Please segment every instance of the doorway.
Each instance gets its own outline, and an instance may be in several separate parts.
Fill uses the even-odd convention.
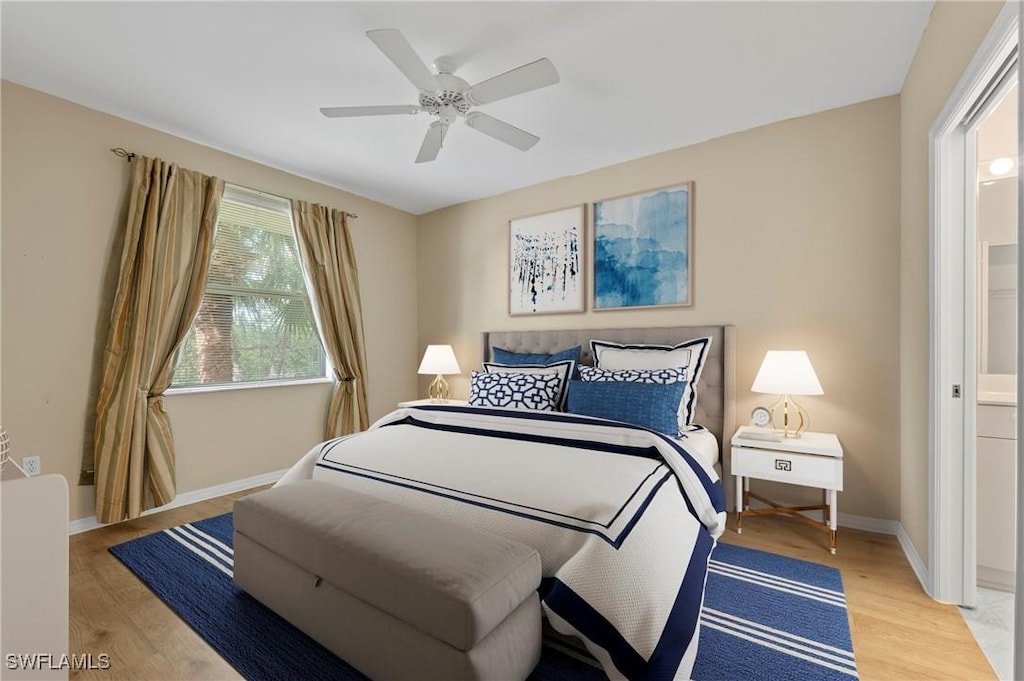
[[[928,590],[935,599],[972,607],[977,603],[977,404],[979,376],[978,287],[979,269],[976,219],[979,193],[977,180],[978,122],[985,119],[1016,77],[1018,41],[1018,4],[1007,3],[930,131],[931,271],[930,286],[929,493],[929,551]]]
[[[968,152],[974,150],[975,159],[968,159],[967,167],[976,169],[966,191],[975,196],[974,209],[966,211],[967,234],[975,234],[976,279],[974,283],[977,387],[975,469],[976,528],[975,533],[977,592],[965,600],[975,606],[960,611],[1000,679],[1013,679],[1012,641],[1014,626],[1014,570],[1016,540],[1017,386],[1018,232],[1017,228],[1018,178],[1018,87],[1013,70],[981,106],[975,122],[968,124]]]
[[[975,161],[976,177],[968,192],[975,190],[976,208],[967,214],[968,222],[973,216],[975,240],[978,267],[975,290],[977,370],[976,508],[976,541],[977,585],[1012,593],[1014,584],[1016,494],[1017,324],[1017,119],[1018,113],[1016,71],[1012,71],[1003,86],[994,91],[969,132],[975,134]]]

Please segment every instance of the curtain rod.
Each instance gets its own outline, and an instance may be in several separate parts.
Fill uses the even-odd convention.
[[[135,152],[130,152],[121,147],[110,148],[112,153],[130,163],[136,156]],[[274,197],[275,198],[287,200],[285,197],[282,197],[266,192],[249,188],[245,188],[259,193]],[[345,214],[348,218],[357,219],[359,215],[346,211]]]

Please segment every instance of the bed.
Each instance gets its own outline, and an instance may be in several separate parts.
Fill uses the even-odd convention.
[[[558,633],[580,640],[611,679],[686,679],[696,657],[700,615],[708,557],[725,524],[725,495],[719,475],[718,445],[733,426],[733,328],[727,326],[484,333],[485,359],[493,346],[518,353],[549,353],[580,344],[584,349],[581,364],[593,364],[588,341],[595,338],[618,343],[672,345],[704,336],[712,339],[696,389],[695,422],[702,427],[684,431],[679,438],[622,423],[581,415],[474,406],[436,405],[400,409],[382,418],[367,431],[317,445],[284,476],[278,485],[312,477],[353,491],[384,497],[405,507],[499,535],[536,548],[542,561],[542,604],[547,623]]]

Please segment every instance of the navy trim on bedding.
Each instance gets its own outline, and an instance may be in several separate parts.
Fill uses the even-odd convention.
[[[671,472],[665,464],[659,463],[639,482],[637,486],[620,507],[606,523],[591,519],[583,518],[550,510],[530,506],[507,500],[469,492],[428,482],[368,468],[341,461],[331,460],[323,460],[316,463],[317,466],[332,470],[344,472],[348,469],[385,477],[375,478],[385,482],[391,479],[417,484],[447,492],[452,492],[487,501],[499,502],[520,508],[544,513],[609,529],[644,487],[648,481],[660,471],[666,474],[663,478],[671,477]]]
[[[656,447],[635,447],[592,441],[582,441],[578,439],[560,438],[507,431],[495,431],[491,429],[483,429],[426,422],[417,419],[413,416],[406,417],[386,424],[380,427],[388,427],[398,425],[410,425],[427,429],[449,432],[456,432],[494,438],[525,441],[543,444],[548,444],[634,456],[661,461],[662,457]]]
[[[720,480],[712,481],[696,458],[692,455],[676,440],[663,433],[631,424],[592,417],[582,417],[561,413],[553,413],[531,412],[520,410],[498,409],[451,405],[419,405],[407,409],[463,413],[484,413],[490,415],[529,420],[570,423],[632,429],[647,432],[655,435],[674,449],[694,472],[710,496],[716,511],[724,512],[726,508],[723,488]],[[588,443],[584,448],[595,448]],[[662,458],[660,453],[656,453],[656,458]]]
[[[318,462],[315,466],[338,472],[452,500],[458,502],[504,513],[526,519],[548,524],[583,533],[593,534],[601,539],[617,550],[622,546],[634,527],[664,483],[670,478],[674,477],[671,471],[666,469],[665,474],[652,488],[633,516],[615,538],[611,537],[600,530],[578,526],[487,503],[479,502],[445,492],[432,490],[417,486],[414,482],[424,485],[431,484],[418,481],[404,482],[378,477],[349,468]],[[536,511],[560,515],[554,512],[549,512],[542,509],[531,509]],[[479,496],[457,490],[451,490],[469,496]],[[515,504],[501,500],[495,500],[504,503]],[[585,523],[598,524],[591,521],[584,521]],[[526,507],[519,505],[521,509]]]
[[[695,415],[695,408],[697,396],[697,391],[696,386],[702,374],[703,365],[709,352],[710,346],[712,342],[712,338],[702,338],[687,342],[686,347],[690,345],[701,345],[700,349],[696,350],[698,355],[692,377],[688,377],[693,383],[686,410],[687,414],[686,422],[687,426],[691,424]]]
[[[567,585],[555,577],[549,581],[550,586],[543,598],[544,604],[565,621],[571,623],[581,635],[607,652],[616,668],[630,681],[670,679],[674,677],[687,647],[684,642],[690,641],[696,633],[701,611],[707,567],[715,542],[706,531],[701,531],[694,546],[686,572],[658,642],[649,660],[645,661],[608,620]]]
[[[573,625],[582,636],[605,650],[609,655],[616,668],[628,679],[641,679],[647,663],[604,616],[559,579],[553,578],[550,590],[544,598],[544,604],[560,617]]]
[[[660,639],[648,662],[650,666],[657,670],[678,668],[685,650],[678,641],[691,641],[696,634],[703,602],[708,563],[712,552],[715,546],[715,542],[706,531],[701,531],[697,537],[682,585],[678,593]]]

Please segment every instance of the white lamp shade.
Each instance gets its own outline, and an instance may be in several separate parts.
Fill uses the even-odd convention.
[[[818,395],[825,394],[805,351],[768,351],[751,388],[753,392],[783,395]]]
[[[460,374],[461,370],[458,364],[451,345],[428,345],[418,370],[418,374],[428,374],[432,375],[439,374]]]

